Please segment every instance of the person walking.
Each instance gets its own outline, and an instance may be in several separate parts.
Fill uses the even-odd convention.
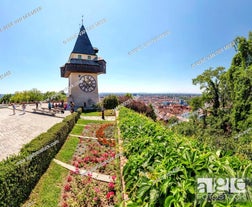
[[[48,108],[50,112],[52,107],[50,100],[48,103]]]
[[[25,114],[26,104],[24,102],[22,105],[23,114]]]
[[[38,110],[38,102],[36,102],[36,110]]]
[[[71,100],[70,105],[70,110],[72,114],[74,111],[74,107],[75,105]]]
[[[14,116],[15,114],[16,107],[15,103],[12,103],[13,113]]]
[[[104,112],[104,108],[102,108],[102,119],[105,120]]]

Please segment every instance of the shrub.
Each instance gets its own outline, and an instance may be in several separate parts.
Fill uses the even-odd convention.
[[[103,104],[104,108],[109,109],[114,109],[119,104],[118,97],[114,95],[110,95],[106,97],[105,97],[103,101]]]
[[[0,163],[0,206],[7,207],[14,207],[18,206],[26,200],[40,178],[47,169],[51,161],[58,152],[65,141],[69,133],[80,116],[81,110],[77,110],[77,113],[74,113],[66,117],[62,122],[57,124],[52,127],[45,133],[41,134],[35,138],[29,143],[25,145],[20,151],[19,155],[15,155],[8,158]]]

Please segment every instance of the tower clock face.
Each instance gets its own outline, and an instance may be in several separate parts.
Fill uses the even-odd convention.
[[[96,81],[94,77],[90,75],[82,75],[84,76],[80,76],[79,86],[81,90],[87,93],[94,91],[96,87]]]

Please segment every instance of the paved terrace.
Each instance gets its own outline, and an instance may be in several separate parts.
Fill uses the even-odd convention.
[[[57,113],[55,116],[32,113],[36,105],[27,105],[26,109],[26,113],[24,115],[19,105],[14,116],[12,111],[12,107],[4,108],[0,108],[0,161],[12,154],[18,154],[23,145],[30,142],[34,138],[40,134],[47,131],[51,127],[55,124],[61,122],[64,117],[70,114],[70,112],[66,110],[64,114]],[[47,107],[47,104],[43,104],[42,107]]]

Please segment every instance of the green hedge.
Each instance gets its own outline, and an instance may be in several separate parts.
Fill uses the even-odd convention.
[[[61,148],[65,141],[69,133],[72,129],[82,113],[81,109],[78,109],[77,112],[72,114],[68,116],[60,123],[56,124],[52,127],[45,133],[41,134],[35,138],[29,143],[25,145],[20,151],[19,155],[15,155],[8,158],[0,163],[0,207],[17,207],[27,199],[30,193],[40,178],[47,169],[51,161]]]

